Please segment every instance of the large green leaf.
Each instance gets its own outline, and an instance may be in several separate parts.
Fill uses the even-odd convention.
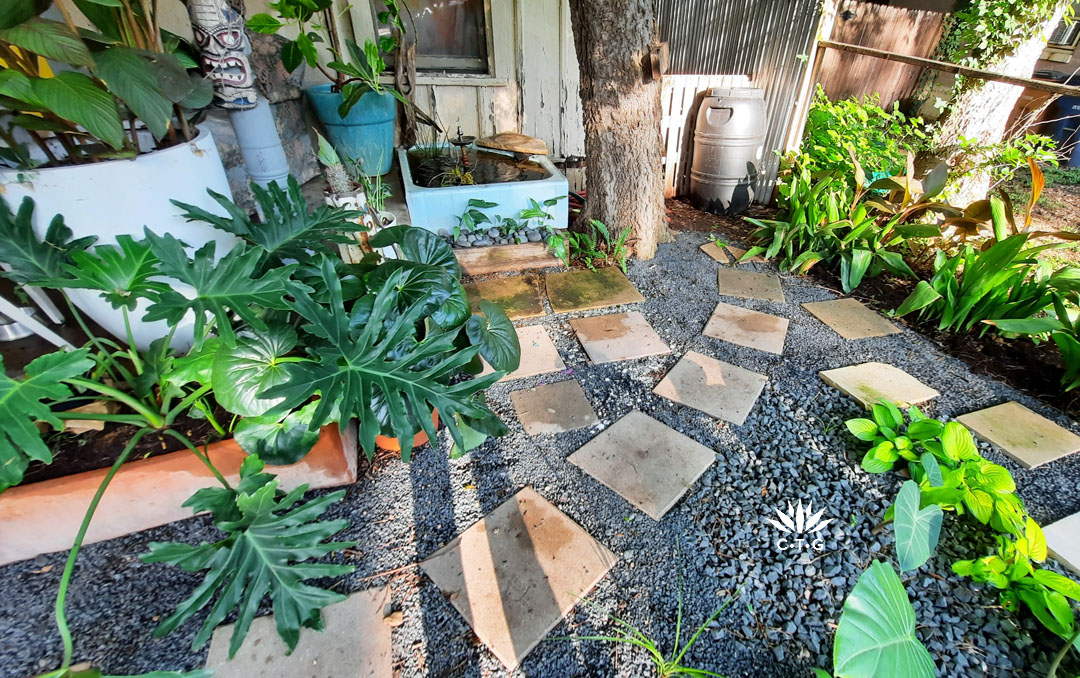
[[[94,60],[83,40],[64,23],[35,16],[19,24],[0,31],[0,40],[48,59],[80,67],[94,67]]]
[[[117,245],[97,245],[93,251],[77,251],[70,253],[73,263],[64,266],[69,278],[49,281],[52,286],[95,290],[116,309],[135,310],[139,298],[156,300],[161,293],[170,289],[168,285],[154,278],[160,275],[157,266],[158,261],[146,241],[135,241],[130,235],[117,235]]]
[[[942,298],[940,294],[926,280],[920,280],[916,287],[895,311],[896,316],[902,316],[915,311],[920,310],[932,304]]]
[[[302,408],[285,416],[266,415],[258,417],[247,417],[240,420],[234,430],[235,440],[246,453],[257,456],[268,464],[285,465],[297,463],[306,455],[319,440],[320,431],[310,429],[311,417],[317,404],[313,402]]]
[[[141,556],[144,562],[174,564],[189,572],[208,570],[202,583],[154,631],[155,636],[162,637],[210,605],[210,609],[192,643],[194,650],[206,643],[217,626],[235,609],[237,616],[230,642],[229,657],[236,655],[264,598],[270,596],[277,632],[290,651],[296,647],[301,627],[322,630],[321,608],[344,599],[344,595],[302,583],[307,579],[339,576],[354,571],[353,565],[305,562],[351,546],[353,542],[329,543],[324,541],[349,525],[347,519],[313,523],[334,503],[344,497],[344,490],[324,495],[296,507],[307,488],[305,484],[280,497],[277,479],[262,472],[262,464],[257,457],[249,457],[241,467],[241,484],[234,490],[219,488],[200,491],[184,504],[196,511],[211,510],[215,525],[228,535],[224,540],[194,546],[178,543],[150,543],[150,552]]]
[[[472,315],[466,323],[466,333],[472,344],[479,347],[479,352],[493,369],[506,373],[516,370],[520,363],[520,346],[516,329],[501,308],[489,301],[481,299],[478,304],[483,316]]]
[[[389,277],[400,271],[404,274],[398,285],[399,309],[419,302],[424,308],[423,315],[430,315],[435,323],[443,329],[455,329],[469,318],[469,302],[463,287],[455,276],[443,267],[401,259],[392,259],[384,262],[365,276],[365,283],[368,288],[377,290],[383,286]]]
[[[161,90],[149,62],[130,48],[118,45],[109,48],[97,54],[97,73],[110,91],[124,102],[127,106],[147,127],[156,139],[162,139],[168,131],[173,111],[172,103]]]
[[[59,430],[63,425],[44,401],[58,401],[72,396],[71,390],[60,381],[83,374],[95,364],[88,357],[88,348],[68,352],[60,351],[44,355],[30,362],[25,368],[26,377],[20,380],[11,379],[4,373],[2,356],[0,356],[0,421],[4,421],[0,433],[0,492],[20,482],[30,460],[48,463],[52,461],[52,455],[35,425],[35,421],[44,421]]]
[[[53,77],[32,80],[34,94],[43,104],[60,117],[84,127],[90,135],[119,150],[123,143],[123,130],[118,109],[112,95],[97,85],[90,77],[76,71],[61,71]]]
[[[384,397],[392,429],[399,440],[411,440],[421,428],[432,441],[437,437],[431,418],[432,409],[437,409],[458,448],[464,448],[463,436],[454,422],[455,415],[482,419],[490,411],[472,397],[474,393],[491,385],[499,376],[494,374],[475,379],[449,383],[480,350],[476,346],[455,350],[456,332],[431,331],[419,341],[415,338],[417,324],[424,318],[424,303],[415,303],[398,313],[397,289],[405,274],[400,271],[391,276],[377,293],[366,322],[361,327],[351,328],[349,313],[345,310],[340,283],[331,262],[324,258],[321,268],[328,301],[321,305],[306,290],[293,282],[288,286],[293,308],[307,323],[302,328],[322,343],[312,342],[311,359],[290,365],[290,381],[265,392],[263,397],[285,397],[284,407],[298,407],[317,395],[320,399],[310,427],[315,430],[334,418],[343,424],[357,418],[361,445],[369,455],[374,453],[376,436],[381,428],[371,406],[377,397]],[[406,444],[401,451],[406,460],[411,452]]]
[[[920,509],[920,488],[916,482],[909,480],[904,483],[898,495],[895,505],[894,520],[897,554],[901,570],[906,571],[916,569],[924,564],[932,555],[936,547],[943,519],[943,511],[939,505],[932,504]]]
[[[875,560],[862,575],[845,601],[842,614],[835,634],[833,654],[835,676],[839,678],[935,678],[935,666],[929,653],[915,636],[915,614],[900,580],[893,569],[885,563]]]
[[[460,277],[460,266],[452,249],[445,241],[426,229],[405,225],[380,230],[371,238],[370,243],[373,247],[379,248],[397,244],[405,258],[411,261],[443,267],[456,277]]]
[[[62,215],[54,216],[47,230],[44,240],[38,238],[33,228],[34,201],[27,196],[21,203],[16,214],[11,212],[6,201],[0,198],[0,261],[10,266],[12,270],[1,273],[6,277],[20,284],[37,284],[47,280],[58,280],[66,275],[65,265],[70,264],[72,252],[83,250],[95,241],[93,236],[72,241],[72,231],[64,224]]]
[[[262,249],[274,263],[283,259],[310,260],[312,250],[332,254],[325,246],[324,241],[348,243],[356,241],[343,233],[360,230],[359,225],[353,222],[360,212],[333,207],[321,206],[310,212],[300,186],[294,176],[288,178],[288,192],[284,191],[273,181],[266,190],[254,182],[250,185],[263,217],[259,223],[253,222],[248,211],[238,207],[227,197],[210,190],[207,191],[226,212],[228,216],[221,216],[192,205],[173,200],[173,204],[185,210],[184,217],[192,221],[201,221],[239,237]]]
[[[218,403],[231,413],[249,417],[262,415],[281,402],[281,399],[263,399],[258,397],[270,388],[288,380],[287,364],[280,359],[294,349],[297,343],[296,331],[291,327],[276,325],[266,330],[240,336],[233,345],[221,345],[214,360],[211,380]]]
[[[5,0],[0,6],[0,29],[8,29],[44,12],[51,4],[51,0]]]
[[[197,339],[203,335],[208,313],[216,319],[216,330],[227,343],[235,342],[232,313],[257,330],[266,330],[259,308],[286,309],[284,284],[295,266],[283,266],[256,277],[255,272],[261,256],[260,250],[240,244],[219,260],[215,261],[215,241],[210,241],[196,251],[193,258],[189,258],[183,244],[170,234],[159,236],[145,229],[151,248],[160,261],[162,272],[194,288],[191,296],[172,289],[163,292],[144,317],[146,321],[163,320],[177,325],[190,310],[195,314],[195,335]]]

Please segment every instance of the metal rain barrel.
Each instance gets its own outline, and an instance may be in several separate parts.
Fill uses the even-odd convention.
[[[737,214],[745,211],[754,197],[762,167],[766,126],[764,99],[764,91],[756,88],[712,88],[702,102],[698,111],[695,129],[690,188],[692,200],[698,208],[718,214]]]

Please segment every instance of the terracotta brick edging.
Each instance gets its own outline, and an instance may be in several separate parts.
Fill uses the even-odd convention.
[[[85,539],[86,544],[107,540],[191,517],[191,510],[181,506],[196,490],[219,484],[208,469],[189,451],[183,450],[146,459],[130,461],[120,469],[102,498]],[[100,469],[8,489],[0,495],[0,565],[71,548],[86,509],[107,471]],[[331,487],[354,483],[357,477],[357,448],[355,423],[340,433],[336,424],[323,428],[318,442],[300,462],[286,466],[268,466],[266,470],[279,476],[283,490],[307,483],[311,489]],[[233,439],[210,444],[208,454],[214,465],[231,483],[237,480],[240,466],[246,455]]]

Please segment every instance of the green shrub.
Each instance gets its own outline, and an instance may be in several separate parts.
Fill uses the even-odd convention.
[[[854,177],[854,168],[848,148],[852,149],[859,162],[865,169],[870,180],[901,174],[904,170],[907,153],[920,151],[925,145],[927,137],[921,118],[909,118],[900,111],[896,102],[890,111],[879,106],[879,96],[875,93],[867,94],[860,100],[853,97],[832,102],[818,84],[809,112],[801,148],[802,164],[812,172],[824,170],[840,172],[843,177]]]
[[[884,473],[903,463],[918,486],[920,507],[938,506],[940,510],[970,517],[994,531],[997,545],[994,553],[978,559],[956,561],[951,568],[956,574],[987,583],[1000,590],[999,601],[1008,611],[1016,610],[1022,602],[1047,629],[1068,640],[1075,631],[1075,618],[1068,599],[1080,600],[1080,583],[1038,566],[1048,555],[1046,540],[1040,527],[1028,514],[1016,490],[1016,484],[1008,470],[981,457],[970,430],[957,422],[944,422],[927,417],[916,407],[911,407],[906,416],[893,404],[883,402],[873,405],[872,418],[856,418],[845,422],[850,433],[870,446],[860,465],[869,473]],[[924,530],[918,535],[927,543],[916,545],[921,557],[916,566],[925,561],[936,545],[937,532]],[[898,549],[901,543],[899,500],[883,518],[896,521]]]

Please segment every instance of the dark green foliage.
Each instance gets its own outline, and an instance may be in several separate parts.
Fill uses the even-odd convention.
[[[264,597],[271,597],[277,631],[291,652],[296,646],[301,628],[322,629],[321,608],[345,599],[344,595],[303,583],[308,579],[339,576],[354,571],[353,565],[307,562],[351,546],[355,543],[325,541],[349,525],[347,520],[317,522],[325,511],[345,495],[343,489],[297,505],[307,488],[304,484],[287,493],[280,492],[275,476],[262,472],[263,463],[254,455],[243,462],[240,482],[235,489],[213,488],[200,490],[184,504],[196,513],[210,511],[215,525],[227,535],[220,541],[193,546],[180,543],[151,542],[149,552],[141,557],[145,562],[174,564],[189,572],[208,570],[203,581],[153,633],[160,638],[208,607],[209,611],[193,641],[193,650],[206,643],[217,626],[235,609],[237,616],[229,647],[230,659],[240,647]]]

